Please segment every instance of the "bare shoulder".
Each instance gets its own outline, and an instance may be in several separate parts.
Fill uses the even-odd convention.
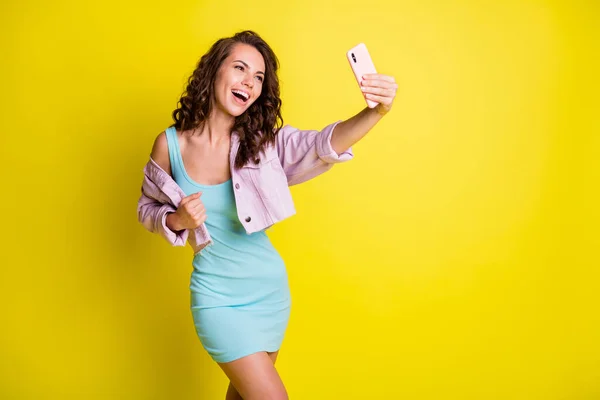
[[[165,131],[162,131],[156,138],[154,142],[151,154],[151,158],[165,171],[171,176],[170,162],[168,150],[168,146],[167,139]]]

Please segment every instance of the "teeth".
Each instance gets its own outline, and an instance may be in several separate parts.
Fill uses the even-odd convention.
[[[244,92],[237,90],[232,90],[232,92],[242,95],[246,101],[249,97],[249,95]]]

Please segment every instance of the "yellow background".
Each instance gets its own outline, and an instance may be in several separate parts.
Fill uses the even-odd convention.
[[[0,288],[0,399],[223,399],[227,378],[205,353],[195,333],[189,309],[190,248],[171,248],[163,239],[144,230],[135,217],[143,169],[156,135],[171,123],[171,113],[196,62],[214,40],[243,29],[257,30],[272,46],[280,59],[284,122],[310,130],[351,116],[365,106],[344,55],[347,48],[365,41],[380,72],[395,76],[400,86],[393,111],[354,148],[356,159],[292,190],[299,214],[275,226],[269,234],[287,264],[293,297],[292,316],[277,366],[292,399],[470,399],[583,400],[600,399],[600,243],[598,202],[600,174],[599,74],[600,4],[596,1],[331,1],[242,2],[54,1],[12,0],[0,5],[2,110],[0,145],[3,216]]]

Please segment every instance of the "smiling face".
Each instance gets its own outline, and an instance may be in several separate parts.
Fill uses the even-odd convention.
[[[236,118],[248,109],[256,100],[260,96],[265,76],[265,65],[264,60],[260,52],[252,46],[239,43],[232,47],[230,55],[225,59],[218,70],[214,85],[214,97],[216,108]]]

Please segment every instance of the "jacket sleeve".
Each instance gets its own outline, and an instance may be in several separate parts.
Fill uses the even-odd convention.
[[[159,234],[169,242],[172,246],[185,246],[189,234],[188,230],[184,230],[176,232],[169,229],[166,224],[166,220],[167,214],[176,211],[175,207],[171,205],[169,201],[158,188],[145,174],[142,186],[142,192],[137,204],[138,220],[148,231]]]
[[[320,131],[316,130],[302,130],[286,125],[280,129],[276,136],[277,140],[276,142],[279,159],[287,177],[289,186],[301,183],[311,179],[329,170],[335,163],[346,162],[354,157],[351,147],[339,155],[334,151],[331,145],[331,138],[334,128],[342,121],[338,121],[327,126]]]

